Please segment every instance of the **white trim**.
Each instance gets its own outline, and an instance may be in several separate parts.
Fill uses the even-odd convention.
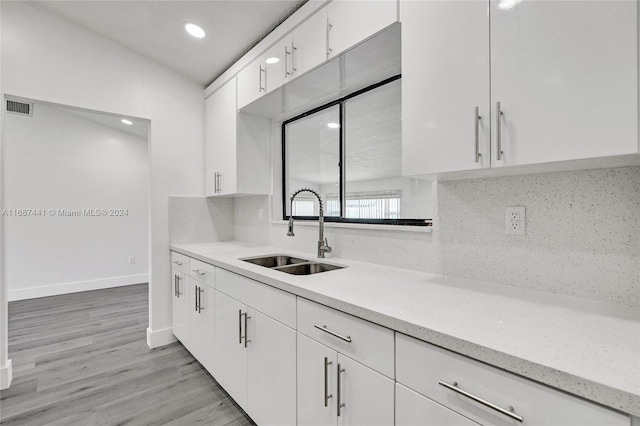
[[[159,330],[153,331],[149,328],[147,328],[147,344],[150,349],[161,347],[177,341],[176,337],[173,335],[172,328],[167,328]]]
[[[12,361],[9,359],[7,362],[6,366],[0,369],[0,389],[7,389],[11,385],[12,379]]]
[[[124,286],[149,282],[149,273],[133,275],[105,278],[92,280],[64,283],[19,289],[10,289],[8,292],[8,300],[13,301],[65,294],[101,289],[107,288]]]

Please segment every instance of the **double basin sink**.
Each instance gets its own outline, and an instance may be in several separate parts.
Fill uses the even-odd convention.
[[[241,260],[264,267],[294,275],[308,275],[335,270],[344,268],[344,266],[335,265],[322,262],[311,261],[306,259],[285,255],[267,255],[269,256],[246,258],[239,259]]]

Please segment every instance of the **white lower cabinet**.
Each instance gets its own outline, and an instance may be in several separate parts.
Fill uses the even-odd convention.
[[[394,380],[346,356],[343,351],[371,360],[382,368],[387,364],[384,360],[387,349],[393,351],[393,332],[342,313],[298,298],[298,320],[299,330],[303,330],[319,339],[328,339],[324,345],[302,333],[298,333],[297,356],[298,425],[392,425],[394,421]],[[376,340],[379,344],[379,352],[384,355],[381,361],[367,353]],[[380,341],[371,338],[380,331]],[[387,341],[385,330],[391,333]],[[393,370],[391,357],[391,375]]]
[[[296,331],[225,293],[215,290],[215,378],[231,396],[249,415],[258,425],[296,425]],[[223,288],[231,283],[239,284],[229,289],[250,299],[251,288],[264,285],[232,273],[221,271],[216,276],[216,284]],[[283,292],[270,293],[269,299],[259,302],[274,306],[280,306],[279,296],[287,299],[292,296]],[[291,306],[295,311],[295,297]]]
[[[252,419],[259,425],[296,425],[296,332],[290,328],[257,311],[250,309],[247,332],[248,340],[247,352],[248,378],[248,411]]]
[[[244,346],[243,334],[245,329],[244,324],[244,316],[247,312],[247,306],[220,292],[216,291],[215,304],[215,363],[216,379],[232,397],[243,409],[247,410],[247,352]]]
[[[443,406],[423,396],[400,384],[396,384],[396,409],[395,422],[396,426],[436,425],[441,426],[473,426],[478,424]]]
[[[208,371],[213,374],[214,362],[214,347],[215,319],[214,314],[215,298],[214,291],[212,287],[191,277],[189,281],[189,329],[190,333],[189,342],[189,348],[191,352]]]
[[[188,283],[189,277],[184,273],[176,269],[172,269],[173,282],[172,313],[172,331],[174,335],[184,346],[188,347],[190,334],[189,325],[189,302]]]
[[[630,420],[628,416],[602,407],[582,399],[553,389],[480,362],[401,334],[396,333],[396,368],[397,382],[454,411],[459,414],[483,425],[504,426],[518,424],[534,426],[558,425],[629,426]],[[437,420],[429,420],[425,425],[440,425]]]

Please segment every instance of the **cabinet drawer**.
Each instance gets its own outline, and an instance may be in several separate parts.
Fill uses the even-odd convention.
[[[431,425],[446,426],[478,426],[478,424],[431,400],[401,385],[396,383],[396,393],[395,426],[402,426]]]
[[[619,413],[496,368],[424,342],[397,333],[396,337],[397,381],[439,403],[475,421],[485,425],[512,425],[516,424],[531,425],[588,425],[629,426],[630,421],[629,417]],[[513,409],[513,413],[523,417],[523,423],[511,419],[506,415],[487,407],[440,384],[443,381],[506,410]]]
[[[216,268],[216,289],[221,292],[257,310],[294,329],[296,328],[296,297],[293,295],[223,269]]]
[[[189,264],[190,258],[187,256],[177,252],[171,251],[171,267],[181,272],[188,274],[189,272]]]
[[[189,275],[193,278],[201,282],[209,285],[215,288],[215,273],[216,267],[196,259],[191,258],[190,261],[189,271]]]
[[[369,322],[298,297],[298,331],[338,351],[385,375],[390,378],[394,378],[394,335],[393,331]]]

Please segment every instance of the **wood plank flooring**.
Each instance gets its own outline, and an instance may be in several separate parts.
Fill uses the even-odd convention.
[[[179,342],[151,351],[146,344],[146,330],[148,322],[148,288],[146,284],[13,302],[9,303],[9,357],[12,361],[14,377],[11,387],[0,392],[0,425],[254,425],[251,420]]]

